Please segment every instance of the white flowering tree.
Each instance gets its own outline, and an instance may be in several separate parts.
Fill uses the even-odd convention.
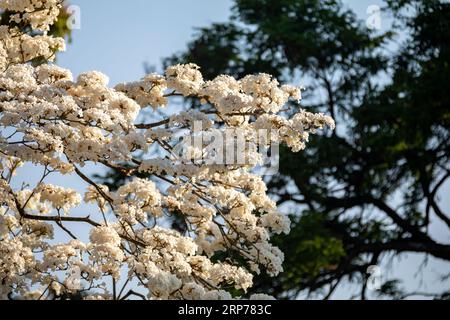
[[[251,75],[239,80],[224,75],[210,81],[204,81],[198,67],[193,64],[170,66],[163,75],[151,74],[138,81],[109,88],[107,76],[97,72],[82,73],[74,81],[70,71],[51,63],[57,51],[65,50],[64,39],[49,36],[47,32],[58,16],[61,5],[60,0],[0,0],[0,9],[8,13],[9,21],[0,28],[0,299],[54,299],[77,294],[86,299],[223,299],[246,297],[245,293],[252,285],[252,274],[262,272],[275,276],[282,271],[283,253],[270,244],[271,233],[289,233],[289,219],[277,211],[276,204],[267,196],[265,182],[252,170],[262,161],[255,147],[256,134],[265,129],[265,145],[281,142],[298,151],[304,149],[309,133],[325,126],[334,127],[334,121],[327,116],[300,111],[289,120],[278,114],[289,100],[300,100],[300,88],[281,85],[267,74]],[[243,139],[239,148],[246,161],[210,161],[213,153],[204,138],[238,131]],[[155,112],[180,96],[201,100],[202,105],[154,122],[138,121],[144,109]],[[118,171],[129,178],[113,191],[97,183],[83,171],[91,163]],[[29,162],[42,169],[42,178],[34,185],[14,181],[19,167]],[[47,183],[47,178],[53,175],[76,177],[86,185],[83,193]],[[167,228],[166,219],[175,214],[182,216],[187,230],[183,233]],[[71,212],[85,202],[97,209],[82,216]],[[60,244],[53,238],[57,228],[68,240]],[[36,59],[45,59],[48,63],[35,66]],[[77,234],[81,230],[90,235],[88,240]],[[249,297],[255,299],[268,298],[263,293]],[[201,137],[200,143],[186,143]],[[218,252],[227,258],[216,259]],[[70,227],[75,224],[79,225],[74,231]]]

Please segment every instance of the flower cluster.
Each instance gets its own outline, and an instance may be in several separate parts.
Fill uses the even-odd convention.
[[[86,299],[117,299],[133,297],[153,299],[228,299],[246,296],[254,275],[261,272],[274,276],[282,272],[283,253],[270,243],[271,235],[290,232],[289,219],[277,210],[276,203],[268,196],[265,182],[253,170],[258,163],[257,153],[253,147],[259,129],[267,130],[266,143],[284,143],[296,152],[305,148],[309,135],[327,126],[334,129],[334,121],[327,116],[300,111],[288,119],[279,112],[301,98],[301,88],[280,84],[268,74],[253,75],[238,79],[223,75],[205,82],[198,66],[191,64],[168,67],[164,75],[149,74],[139,81],[108,87],[108,77],[99,72],[86,72],[73,79],[71,72],[48,62],[40,65],[27,63],[39,57],[51,61],[56,51],[64,48],[64,41],[44,34],[59,14],[60,0],[0,0],[0,9],[11,12],[11,25],[0,28],[0,298],[49,299],[77,293]],[[243,133],[243,150],[253,161],[239,162],[207,163],[197,160],[212,152],[205,140],[225,134],[225,130]],[[199,100],[201,106],[146,123],[137,123],[147,106],[155,109],[168,105],[173,98],[181,96]],[[98,184],[83,171],[88,163],[115,171],[119,182],[114,188]],[[15,175],[23,164],[34,164],[38,170],[42,169],[42,178],[35,184],[19,184]],[[50,175],[75,177],[87,185],[83,196],[76,190],[45,182]],[[57,244],[53,237],[55,229],[67,235],[69,241]],[[24,35],[17,23],[26,24],[36,32]],[[76,210],[82,203],[89,204],[89,214]],[[75,223],[85,227],[85,232],[69,228]],[[200,139],[201,143],[188,146],[187,141]],[[180,153],[189,155],[186,161],[180,161]],[[261,294],[250,299],[271,298]],[[104,281],[108,276],[115,281]]]
[[[147,180],[136,178],[135,180],[120,187],[114,195],[113,197],[115,205],[115,211],[120,218],[133,225],[139,222],[147,222],[148,215],[151,215],[155,217],[160,217],[163,213],[161,205],[161,195],[154,182]]]
[[[4,11],[9,13],[10,25],[0,25],[0,70],[5,70],[9,65],[28,62],[38,58],[42,58],[50,61],[54,60],[56,52],[65,50],[65,46],[64,39],[50,36],[49,37],[46,33],[57,18],[60,11],[62,0],[4,0],[0,2],[0,10]],[[21,32],[25,25],[33,30],[34,34],[28,34]]]
[[[165,91],[167,88],[167,83],[165,78],[157,74],[149,74],[139,81],[128,83],[123,83],[116,86],[115,89],[118,91],[123,92],[129,97],[134,100],[143,108],[148,106],[152,106],[153,108],[162,107],[167,104],[167,100],[165,96]]]
[[[58,16],[62,1],[60,0],[5,0],[0,2],[0,9],[13,13],[11,14],[10,21],[17,24],[22,23],[30,25],[33,30],[48,31],[50,26],[54,23]]]

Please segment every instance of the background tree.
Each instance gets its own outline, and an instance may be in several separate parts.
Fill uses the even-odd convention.
[[[395,18],[395,24],[385,34],[375,34],[366,28],[353,12],[345,8],[340,0],[236,0],[230,21],[199,30],[194,40],[188,44],[187,51],[168,58],[165,64],[186,60],[198,64],[206,77],[211,78],[224,72],[240,76],[247,73],[268,72],[290,82],[302,80],[308,84],[302,108],[330,113],[337,120],[337,130],[327,136],[314,136],[307,152],[296,155],[283,148],[280,175],[270,180],[270,191],[280,204],[296,204],[301,214],[293,215],[294,225],[290,235],[277,237],[277,242],[286,255],[285,272],[273,280],[262,274],[256,287],[281,298],[294,298],[301,292],[319,292],[327,299],[344,279],[357,280],[361,285],[360,298],[365,299],[367,294],[368,266],[376,264],[389,253],[400,254],[406,252],[423,253],[446,261],[450,261],[450,245],[436,240],[428,230],[434,220],[450,228],[450,214],[440,206],[438,194],[450,176],[449,159],[449,128],[450,114],[448,97],[450,25],[450,4],[443,1],[386,1],[384,11]],[[401,290],[398,280],[390,279],[380,289],[379,294],[400,298],[412,294]],[[404,30],[406,38],[393,54],[386,50],[392,39],[399,39],[394,30]],[[446,297],[446,293],[436,293],[436,297]]]

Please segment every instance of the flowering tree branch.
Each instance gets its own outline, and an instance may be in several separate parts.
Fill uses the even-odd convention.
[[[225,75],[207,82],[194,64],[170,66],[163,75],[151,74],[138,81],[108,88],[108,77],[98,72],[83,73],[74,81],[70,71],[49,63],[34,67],[29,63],[38,57],[53,57],[56,51],[64,49],[64,39],[50,37],[45,33],[59,14],[60,0],[18,1],[0,0],[0,8],[11,13],[11,26],[1,26],[0,63],[0,298],[11,297],[37,299],[50,299],[72,294],[82,294],[85,299],[125,299],[133,297],[144,299],[231,299],[231,289],[237,290],[241,298],[252,285],[253,274],[261,272],[274,276],[282,271],[283,253],[269,242],[273,233],[289,233],[289,219],[277,210],[276,203],[267,195],[264,180],[252,171],[262,163],[258,148],[282,142],[295,151],[304,150],[310,134],[327,126],[335,128],[331,117],[302,110],[289,119],[279,114],[290,100],[301,100],[300,88],[283,85],[267,74],[251,75],[238,80]],[[172,98],[180,96],[196,99],[208,106],[207,111],[191,109],[152,123],[135,124],[142,110],[164,108]],[[127,179],[114,190],[98,184],[81,170],[91,163],[114,169]],[[28,162],[45,168],[42,178],[34,188],[15,188],[14,176],[20,166]],[[219,148],[212,149],[208,141],[225,137],[231,133],[234,138],[222,141],[227,147],[232,141],[232,151],[236,147],[245,161],[216,161]],[[58,177],[77,176],[87,187],[83,192],[46,183],[50,174]],[[183,233],[167,228],[167,217],[180,215],[188,229]],[[89,203],[97,208],[90,216],[73,217],[72,209]],[[89,232],[89,239],[84,239],[62,223],[78,223]],[[67,243],[56,243],[52,226],[58,226],[71,240]],[[27,25],[34,32],[27,34],[13,24]],[[125,283],[119,292],[117,285],[121,278]],[[112,277],[112,287],[102,280]],[[134,286],[124,295],[126,285]],[[268,298],[262,294],[250,298]],[[261,132],[267,133],[259,142]]]

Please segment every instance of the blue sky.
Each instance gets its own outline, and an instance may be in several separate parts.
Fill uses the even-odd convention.
[[[59,56],[59,64],[70,69],[76,74],[88,70],[97,70],[106,73],[110,78],[112,84],[139,79],[144,73],[143,62],[159,67],[161,59],[185,48],[186,43],[192,36],[194,27],[208,26],[212,22],[226,21],[229,15],[231,4],[230,0],[196,0],[192,1],[182,0],[157,1],[151,0],[129,0],[125,2],[102,0],[74,0],[69,2],[78,5],[81,10],[81,29],[73,31],[73,44],[69,46],[67,52]]]
[[[164,1],[144,0],[113,1],[109,0],[71,0],[70,3],[79,6],[81,10],[81,29],[73,31],[73,43],[68,45],[67,52],[58,56],[58,64],[71,70],[76,75],[84,71],[97,70],[109,75],[112,85],[122,82],[136,80],[144,75],[144,62],[155,66],[159,70],[161,59],[186,48],[186,44],[193,36],[195,27],[203,27],[215,22],[225,22],[229,16],[232,0],[168,0]],[[422,259],[417,255],[408,255],[394,261],[394,267],[383,266],[384,272],[407,279],[407,286],[411,291],[419,288],[423,291],[448,288],[448,283],[440,281],[438,275],[449,269],[448,265],[431,258],[423,272],[416,277],[415,272]],[[345,0],[344,2],[350,7],[363,19],[367,18],[366,11],[369,5],[382,5],[382,0]],[[84,190],[84,185],[75,177],[69,177],[62,181],[59,176],[50,179],[65,186]],[[18,178],[37,180],[39,173],[36,168],[27,166],[20,173]],[[343,287],[336,292],[335,298],[347,298],[352,287]],[[450,240],[447,234],[441,234],[440,226],[434,226],[435,230],[441,240],[446,241]],[[450,200],[442,196],[445,202],[444,208],[450,208]],[[387,27],[389,20],[382,20],[382,26]],[[97,170],[92,167],[87,172]],[[88,210],[85,206],[79,210]]]

